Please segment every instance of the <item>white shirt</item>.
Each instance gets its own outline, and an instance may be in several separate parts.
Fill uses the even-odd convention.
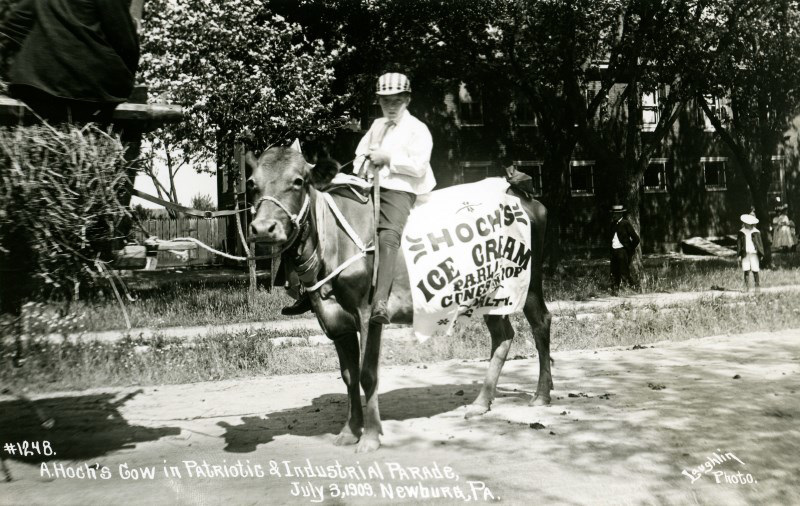
[[[752,235],[756,229],[750,229],[742,228],[741,230],[745,236],[745,253],[757,253],[757,250],[752,239]]]
[[[376,145],[388,119],[380,118],[375,120],[369,130],[361,140],[356,150],[356,158],[353,164],[353,172],[358,174],[363,162],[371,171],[373,164],[364,157],[370,149],[380,147],[389,153],[390,163],[380,168],[380,187],[388,189],[409,192],[419,195],[430,192],[435,186],[436,182],[430,163],[430,157],[432,149],[432,138],[427,126],[405,110],[400,118],[396,119],[395,125],[388,128],[382,141]]]
[[[612,240],[612,249],[620,249],[624,248],[624,246],[619,239],[619,238],[616,232],[615,232],[613,237]],[[622,220],[620,219],[615,222],[615,226]]]

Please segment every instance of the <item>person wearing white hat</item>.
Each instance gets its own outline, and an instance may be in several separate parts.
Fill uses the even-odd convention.
[[[781,250],[788,250],[793,249],[796,243],[795,234],[795,224],[787,215],[788,209],[788,205],[784,204],[776,207],[776,215],[773,219],[772,223],[773,227],[771,244],[774,251]]]
[[[749,291],[749,272],[753,273],[754,286],[756,291],[760,291],[760,281],[759,277],[760,265],[760,259],[764,254],[763,245],[760,232],[755,226],[759,221],[753,214],[743,214],[740,218],[743,224],[737,235],[737,251],[744,274],[745,291]]]
[[[611,209],[612,218],[611,237],[610,266],[612,281],[611,294],[617,296],[623,277],[635,290],[639,290],[639,285],[633,278],[630,271],[630,263],[640,240],[632,225],[625,217],[626,211],[625,207],[621,205],[614,205]]]
[[[362,177],[369,177],[377,168],[380,188],[380,215],[378,225],[379,264],[371,318],[371,322],[385,324],[389,322],[386,304],[394,275],[394,268],[401,235],[411,209],[418,195],[430,192],[436,183],[430,163],[430,158],[433,145],[431,135],[426,125],[411,114],[407,109],[411,99],[411,86],[408,77],[400,73],[385,73],[377,80],[376,93],[384,117],[375,120],[356,148],[356,158],[353,164],[355,173]]]

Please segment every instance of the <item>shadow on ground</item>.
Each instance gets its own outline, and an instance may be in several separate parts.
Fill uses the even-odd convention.
[[[177,435],[181,432],[179,427],[162,427],[154,428],[130,425],[119,412],[119,408],[142,391],[136,391],[120,399],[114,394],[102,394],[56,397],[30,401],[22,399],[0,402],[0,442],[5,443],[39,442],[44,454],[44,441],[48,441],[55,454],[47,455],[34,451],[32,455],[9,455],[5,451],[2,456],[28,463],[36,463],[53,460],[77,460],[94,458],[121,449],[134,448],[136,443],[157,440],[165,436]],[[52,420],[52,428],[47,428],[48,420]]]
[[[607,350],[570,356],[565,362],[557,359],[553,372],[556,389],[551,407],[536,411],[522,407],[516,400],[507,404],[503,417],[519,428],[499,437],[447,443],[458,446],[459,451],[481,453],[494,444],[505,449],[508,462],[536,473],[551,467],[588,480],[608,480],[608,476],[640,484],[656,502],[673,502],[675,489],[703,497],[706,491],[714,497],[762,504],[798,504],[800,488],[795,478],[800,474],[800,392],[800,336],[784,334],[781,339],[764,338],[770,334],[750,334],[747,339],[714,338],[673,346],[635,350]],[[715,453],[734,453],[744,464],[728,458],[693,483],[682,471],[702,466]],[[501,383],[533,386],[529,368],[517,368],[501,377]],[[489,416],[471,422],[472,427],[491,435],[499,419]],[[520,480],[514,485],[521,495],[537,493],[537,480]],[[456,380],[475,374],[466,364],[453,364],[449,376]],[[752,475],[757,484],[743,485],[725,481],[739,472]],[[526,422],[541,421],[546,429],[530,431]],[[538,469],[529,462],[533,453],[547,466]],[[559,501],[569,502],[568,487]],[[559,373],[559,362],[572,374]],[[724,473],[719,484],[712,471]]]
[[[399,427],[394,423],[391,447],[381,448],[382,456],[409,457],[424,450],[431,459],[442,451],[466,460],[479,459],[487,464],[462,471],[465,477],[495,483],[510,498],[536,497],[559,503],[584,503],[586,498],[601,489],[611,498],[671,503],[790,504],[800,500],[796,478],[800,473],[800,427],[800,342],[796,336],[787,340],[762,338],[701,340],[680,345],[632,350],[606,350],[556,357],[552,407],[529,408],[527,395],[512,391],[509,384],[531,393],[536,381],[536,366],[527,360],[507,369],[501,378],[501,392],[508,394],[496,401],[493,411],[477,419],[465,420],[446,414],[473,400],[477,394],[476,373],[484,364],[453,362],[444,375],[450,383],[426,387],[394,389],[380,395],[382,420],[415,421]],[[271,413],[264,417],[246,417],[237,425],[222,424],[227,452],[250,452],[282,435],[309,437],[338,433],[344,420],[346,401],[344,394],[325,394],[303,407]],[[715,453],[734,454],[742,463],[729,457],[714,467],[722,483],[710,472],[693,482],[681,472],[702,466]],[[750,474],[757,483],[742,485],[725,481],[738,473]],[[588,495],[574,501],[579,489]]]
[[[226,443],[225,451],[243,453],[255,451],[258,445],[269,443],[279,436],[286,435],[309,437],[338,433],[342,428],[347,415],[347,396],[343,394],[325,394],[313,400],[310,406],[278,411],[262,417],[242,417],[242,424],[232,425],[222,421],[217,424],[226,430],[223,436]],[[381,409],[381,417],[383,421],[395,420],[400,421],[416,418],[429,418],[451,411],[471,402],[478,394],[480,385],[470,384],[452,384],[425,387],[396,389],[380,395]],[[362,406],[365,401],[362,395]]]

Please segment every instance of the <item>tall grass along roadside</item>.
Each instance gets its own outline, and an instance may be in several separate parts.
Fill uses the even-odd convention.
[[[87,342],[52,344],[45,341],[35,342],[28,350],[25,364],[18,368],[13,367],[11,358],[14,350],[8,345],[0,349],[0,384],[13,388],[36,391],[79,389],[102,386],[144,385],[194,382],[266,375],[292,374],[338,370],[338,361],[333,346],[297,346],[277,347],[272,344],[275,333],[260,331],[206,337],[183,344],[180,340],[157,338],[148,341],[127,339],[116,343]],[[800,327],[800,294],[784,293],[749,297],[732,304],[713,299],[674,308],[652,308],[642,311],[628,311],[623,307],[619,318],[594,320],[561,319],[552,327],[552,349],[556,352],[570,350],[652,343],[665,340],[678,341],[709,335]],[[384,344],[383,361],[386,365],[488,357],[490,340],[485,327],[475,323],[461,327],[449,338],[434,338],[424,343],[388,341]],[[528,326],[521,317],[513,316],[514,326],[517,332],[509,358],[534,356],[535,349]]]
[[[101,250],[109,250],[119,222],[128,213],[118,199],[125,186],[124,149],[119,139],[92,125],[80,127],[68,124],[55,127],[45,124],[0,129],[0,255],[5,265],[26,272],[31,286],[25,286],[40,300],[52,297],[70,300],[78,293],[81,286],[95,281],[98,277],[97,257]]]
[[[158,328],[177,326],[215,325],[254,321],[268,321],[288,318],[280,315],[280,309],[292,302],[284,290],[277,288],[271,291],[259,289],[252,304],[248,304],[246,281],[237,280],[227,283],[208,284],[203,282],[173,283],[132,291],[136,301],[126,303],[132,326]],[[647,263],[642,282],[644,293],[694,292],[713,289],[742,290],[741,272],[734,259],[716,259],[697,262],[665,259]],[[57,304],[37,304],[28,307],[27,327],[31,333],[67,333],[121,329],[125,327],[118,304],[111,298],[104,300],[74,302],[66,312]],[[545,280],[545,300],[583,301],[608,294],[608,265],[569,264],[564,275]],[[800,257],[792,255],[776,255],[776,269],[762,272],[762,285],[767,286],[800,284]],[[309,313],[300,317],[314,317]]]

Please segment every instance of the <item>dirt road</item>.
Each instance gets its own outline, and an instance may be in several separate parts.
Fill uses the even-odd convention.
[[[496,502],[514,504],[800,504],[800,330],[705,338],[635,350],[615,349],[555,353],[553,405],[541,409],[527,406],[537,373],[533,360],[513,360],[506,365],[493,411],[479,419],[464,420],[464,407],[476,394],[487,363],[474,361],[383,368],[380,391],[384,433],[382,448],[376,454],[355,454],[352,448],[332,445],[343,421],[346,402],[342,381],[333,373],[155,387],[93,390],[35,397],[34,405],[56,421],[52,429],[43,429],[31,405],[0,397],[0,441],[10,482],[0,483],[0,504],[261,504],[457,502]],[[10,455],[6,442],[39,441],[39,450],[28,456]],[[45,457],[50,447],[57,455]]]

